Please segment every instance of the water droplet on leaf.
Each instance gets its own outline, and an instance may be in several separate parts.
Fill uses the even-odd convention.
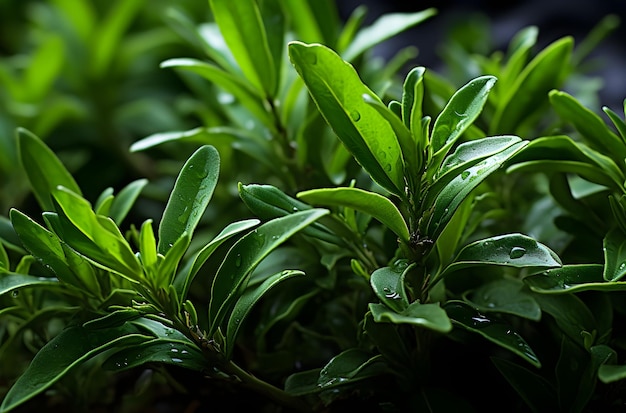
[[[517,259],[523,257],[526,253],[526,249],[522,247],[513,247],[510,252],[508,256],[512,259]]]
[[[461,178],[464,180],[468,178],[470,174],[470,172],[466,170],[467,171],[463,171],[461,175]]]
[[[360,113],[357,111],[355,110],[350,112],[350,116],[353,121],[359,121],[361,117]]]
[[[236,260],[235,261],[235,265],[236,267],[240,267],[241,265],[242,260],[241,258],[241,254],[237,254]]]

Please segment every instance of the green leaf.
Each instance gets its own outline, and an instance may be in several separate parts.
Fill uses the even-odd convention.
[[[479,334],[488,340],[516,354],[536,367],[541,367],[541,363],[534,352],[524,339],[515,331],[511,325],[493,316],[484,315],[468,304],[458,301],[449,301],[443,307],[454,324],[472,332]]]
[[[626,237],[620,229],[616,228],[608,232],[603,241],[604,258],[605,258],[604,272],[603,276],[606,281],[617,281],[626,275]]]
[[[6,395],[0,407],[0,412],[6,412],[24,403],[47,389],[64,376],[67,372],[98,354],[112,348],[141,343],[151,337],[139,334],[137,328],[127,324],[117,328],[98,330],[91,330],[81,327],[69,327],[64,330],[46,344],[35,356],[26,370],[18,379]]]
[[[539,30],[536,26],[529,26],[517,32],[509,44],[508,57],[506,64],[498,77],[499,81],[494,92],[501,92],[506,94],[509,88],[513,87],[517,78],[523,70],[529,55],[536,43]]]
[[[474,242],[466,246],[458,253],[453,262],[440,274],[441,278],[461,269],[475,266],[492,265],[520,268],[529,268],[533,270],[547,269],[562,266],[559,257],[550,248],[523,234],[513,233],[488,238]]]
[[[388,322],[396,324],[408,324],[422,327],[439,332],[444,333],[451,331],[452,325],[448,316],[438,303],[429,303],[423,304],[417,301],[410,304],[409,306],[399,313],[389,309],[386,305],[373,303],[368,304],[375,322]]]
[[[152,226],[152,219],[147,219],[141,226],[139,234],[139,248],[141,261],[145,270],[150,271],[157,263],[156,238]]]
[[[45,98],[50,92],[63,67],[66,56],[65,45],[61,36],[48,33],[47,36],[41,38],[25,69],[23,80],[23,84],[24,100],[34,103]]]
[[[552,383],[547,380],[543,377],[531,371],[508,360],[492,357],[492,361],[498,370],[526,403],[530,407],[533,412],[552,411],[558,411],[557,393]]]
[[[621,119],[619,115],[609,108],[604,106],[602,109],[607,115],[613,123],[618,132],[622,139],[622,142],[626,143],[626,122],[622,119]],[[625,113],[626,115],[626,110]]]
[[[281,65],[273,60],[261,14],[256,1],[252,0],[239,0],[234,2],[229,0],[210,0],[211,9],[225,41],[247,79],[258,89],[264,91],[266,97],[270,98],[275,95],[278,79],[277,69]]]
[[[368,353],[362,350],[354,348],[346,350],[331,359],[320,372],[317,384],[321,389],[326,389],[338,386],[348,381],[352,382],[370,377],[372,374],[367,372],[370,367],[382,361],[379,355],[373,357]],[[379,372],[379,369],[374,370]]]
[[[565,265],[560,268],[551,269],[539,274],[534,275],[524,278],[524,281],[533,291],[544,294],[555,294],[572,293],[584,291],[622,291],[626,290],[626,282],[610,281],[607,282],[603,277],[604,266],[601,264],[577,264],[575,265]]]
[[[189,58],[173,58],[162,62],[160,68],[174,68],[186,70],[200,75],[210,82],[222,88],[233,95],[254,117],[271,130],[274,130],[275,124],[270,112],[265,108],[262,102],[262,96],[245,82],[235,75],[227,72],[213,64]]]
[[[466,129],[473,123],[480,113],[487,100],[489,92],[495,84],[497,79],[493,76],[482,76],[472,80],[465,85],[454,94],[448,102],[440,114],[436,118],[431,136],[431,145],[434,156],[442,159],[448,151]]]
[[[142,311],[132,308],[122,308],[124,309],[117,310],[107,314],[99,318],[93,319],[83,324],[84,328],[95,330],[122,326],[126,322],[139,318],[143,315]]]
[[[298,39],[311,43],[321,43],[333,47],[337,40],[337,27],[341,27],[336,5],[334,0],[303,1],[299,0],[280,0],[281,3],[285,9],[285,13],[292,21],[291,25],[297,34]]]
[[[120,190],[113,200],[109,211],[109,215],[117,225],[120,225],[131,209],[143,189],[148,183],[148,179],[139,179],[130,183]]]
[[[131,24],[133,19],[142,7],[144,0],[118,0],[109,8],[104,20],[98,26],[94,33],[90,43],[92,47],[93,56],[90,61],[93,74],[98,78],[105,75],[105,72],[110,69],[113,59],[118,56],[119,48],[125,32]]]
[[[586,179],[599,184],[612,187],[620,188],[624,179],[624,174],[612,159],[565,135],[539,137],[534,139],[511,159],[512,166],[508,168],[508,172],[519,171],[534,171],[538,169],[544,172],[553,171],[561,171],[575,173]]]
[[[312,209],[311,205],[305,203],[286,194],[282,191],[274,186],[270,185],[260,185],[256,184],[244,185],[239,183],[239,193],[242,200],[247,207],[258,217],[263,220],[268,220],[291,214],[295,212],[308,210]],[[303,232],[314,237],[336,245],[345,245],[337,235],[333,234],[331,230],[319,222],[315,222],[303,230]],[[342,233],[337,231],[338,235]]]
[[[499,101],[490,126],[490,134],[509,133],[518,133],[527,119],[532,119],[535,114],[544,107],[547,102],[549,92],[560,85],[571,64],[570,60],[573,47],[573,38],[565,37],[554,42],[539,53],[516,78],[516,82],[503,93]]]
[[[464,295],[474,307],[483,312],[494,312],[510,314],[536,321],[541,320],[541,308],[532,295],[524,291],[524,285],[521,280],[504,278],[487,283]]]
[[[626,379],[626,365],[605,364],[599,367],[598,374],[598,378],[604,383],[611,383],[622,380]]]
[[[521,138],[514,136],[499,136],[497,137],[487,137],[462,143],[456,148],[455,152],[446,157],[435,176],[435,180],[429,188],[426,196],[423,202],[424,205],[432,205],[439,194],[454,178],[459,176],[463,177],[464,171],[480,162],[484,159],[497,154],[517,143],[522,142]]]
[[[328,214],[329,210],[314,209],[299,212],[283,217],[274,219],[265,223],[253,231],[240,238],[230,249],[217,271],[213,280],[209,305],[209,336],[213,335],[222,322],[227,313],[231,311],[234,304],[241,294],[241,288],[245,286],[251,273],[257,266],[269,253],[296,233],[324,215]]]
[[[586,304],[574,294],[561,294],[555,295],[535,294],[534,297],[541,307],[543,312],[549,314],[554,320],[563,333],[584,348],[584,332],[590,333],[598,328],[594,315]]]
[[[25,287],[36,286],[58,286],[59,284],[56,279],[52,278],[39,277],[5,271],[0,271],[0,295],[7,294],[5,293],[13,292]]]
[[[64,237],[63,240],[74,249],[105,268],[109,268],[132,281],[137,282],[142,278],[142,267],[127,241],[113,221],[107,217],[96,215],[91,208],[89,202],[80,196],[64,188],[60,187],[53,191],[53,195],[68,222],[89,241],[85,243],[74,237]]]
[[[431,215],[425,222],[425,227],[420,232],[431,239],[436,240],[439,235],[451,219],[457,209],[469,194],[492,173],[499,169],[509,158],[526,145],[527,141],[523,141],[514,144],[495,155],[491,156],[468,168],[454,178],[438,193],[433,205]],[[424,209],[430,209],[431,205],[424,205]]]
[[[190,341],[186,341],[170,340],[162,338],[158,338],[118,351],[112,355],[104,362],[102,367],[107,370],[122,371],[137,367],[149,363],[154,363],[178,366],[188,370],[197,371],[201,371],[207,368],[207,363],[201,350]]]
[[[199,148],[192,154],[183,166],[177,178],[159,225],[157,251],[165,256],[168,251],[184,233],[191,237],[207,207],[212,196],[218,179],[220,164],[219,154],[214,147],[207,145]]]
[[[230,358],[235,347],[236,339],[241,326],[251,311],[253,307],[263,296],[268,291],[283,281],[289,278],[300,275],[304,275],[304,272],[295,270],[286,270],[272,275],[267,278],[259,285],[245,290],[234,306],[227,325],[226,334],[226,340],[224,350],[227,358]]]
[[[609,129],[602,119],[592,111],[586,108],[575,98],[565,92],[554,90],[549,93],[551,103],[554,109],[562,119],[574,125],[588,143],[602,153],[609,156],[621,166],[626,156],[626,146],[621,138]]]
[[[385,14],[380,17],[371,25],[360,30],[342,55],[346,61],[350,61],[354,60],[366,51],[378,44],[422,22],[436,14],[436,8],[429,8],[422,11],[413,13],[393,13]]]
[[[404,286],[404,275],[410,267],[406,265],[405,260],[392,267],[383,267],[376,270],[371,274],[370,283],[374,292],[382,303],[396,312],[400,313],[406,309],[409,305],[409,299]]]
[[[304,81],[312,97],[325,120],[333,129],[339,138],[359,163],[371,176],[373,180],[390,192],[404,198],[404,185],[403,168],[400,147],[392,128],[382,115],[362,98],[366,94],[375,100],[380,100],[360,79],[355,69],[332,50],[322,45],[309,45],[299,42],[289,42],[289,53],[292,63]]]
[[[54,211],[51,193],[56,187],[60,185],[69,189],[78,194],[81,194],[80,189],[74,179],[54,153],[43,141],[33,134],[22,128],[17,128],[17,134],[18,150],[21,164],[29,180],[35,197],[43,211]]]
[[[356,188],[348,187],[341,187],[339,188],[333,188],[315,189],[301,192],[297,194],[298,198],[312,204],[318,204],[328,206],[341,206],[363,212],[372,216],[386,226],[398,236],[402,242],[408,243],[409,235],[409,231],[406,223],[402,215],[398,209],[388,198],[376,193]]]
[[[250,219],[229,224],[214,238],[197,252],[189,261],[189,269],[185,270],[179,271],[174,280],[173,284],[182,302],[186,297],[191,284],[196,275],[200,269],[216,249],[226,241],[234,236],[259,224],[261,222],[256,219]]]

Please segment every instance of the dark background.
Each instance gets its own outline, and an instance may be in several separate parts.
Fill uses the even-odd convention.
[[[479,0],[429,1],[373,0],[338,0],[341,16],[345,19],[360,3],[368,6],[367,23],[371,23],[377,17],[384,13],[421,11],[432,6],[438,10],[437,15],[377,47],[376,52],[384,57],[392,56],[397,49],[411,45],[417,46],[419,53],[416,64],[435,70],[440,69],[442,64],[439,48],[450,26],[461,20],[470,18],[478,13],[487,18],[490,24],[494,46],[499,50],[504,50],[515,33],[521,29],[530,25],[538,26],[539,32],[538,47],[544,47],[553,41],[567,35],[572,35],[577,43],[581,41],[601,19],[609,14],[613,14],[621,18],[620,26],[596,48],[590,57],[598,61],[594,74],[603,80],[603,85],[599,92],[601,104],[621,114],[626,93],[626,0],[576,0],[484,1]]]

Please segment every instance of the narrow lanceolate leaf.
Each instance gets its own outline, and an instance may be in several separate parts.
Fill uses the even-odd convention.
[[[353,209],[369,214],[389,228],[392,231],[404,242],[408,242],[409,236],[409,231],[402,215],[396,206],[387,198],[379,194],[356,188],[342,187],[340,188],[317,189],[300,192],[297,196],[301,199],[309,203],[327,206],[341,206]]]
[[[47,211],[54,211],[51,193],[53,189],[60,185],[65,187],[80,195],[81,193],[80,189],[72,176],[50,148],[40,139],[25,129],[19,128],[17,132],[17,139],[20,161],[29,180],[35,196],[42,210]]]
[[[186,297],[191,283],[202,266],[216,249],[226,241],[232,237],[261,223],[256,219],[250,219],[229,224],[226,228],[225,228],[213,239],[196,253],[189,261],[190,268],[187,270],[179,271],[174,280],[174,286],[182,302]]]
[[[369,308],[376,322],[387,322],[397,324],[408,324],[426,328],[443,333],[447,333],[452,329],[452,325],[446,313],[438,303],[432,303],[422,304],[417,301],[412,303],[405,309],[401,312],[396,312],[381,304],[370,303]]]
[[[404,199],[404,181],[402,160],[400,147],[392,128],[382,115],[363,99],[363,95],[368,95],[375,100],[380,100],[360,79],[355,69],[332,50],[322,45],[309,45],[299,42],[290,42],[289,52],[292,63],[305,83],[313,99],[326,121],[359,163],[377,183],[390,192]]]
[[[516,133],[527,118],[531,118],[536,111],[546,106],[548,94],[551,90],[560,86],[569,68],[573,42],[572,37],[566,37],[553,43],[536,56],[517,77],[516,81],[511,88],[503,92],[492,122],[490,126],[490,134],[509,133]]]
[[[515,331],[511,325],[495,317],[483,314],[478,311],[467,304],[459,301],[450,301],[443,306],[454,325],[479,334],[488,340],[518,355],[533,365],[539,368],[541,364],[537,356],[525,340]]]
[[[495,84],[497,79],[493,76],[481,76],[469,82],[455,93],[444,108],[435,121],[431,137],[432,153],[438,156],[440,152],[445,156],[448,150],[466,129],[471,125],[481,112],[486,101],[490,90]]]
[[[618,132],[621,137],[622,141],[626,144],[626,122],[622,119],[620,117],[616,112],[607,107],[603,107],[602,109],[607,115],[613,123]],[[626,110],[625,113],[626,116]]]
[[[103,369],[118,371],[122,371],[134,368],[149,363],[154,363],[171,365],[194,371],[201,371],[207,367],[207,362],[201,350],[190,341],[181,341],[162,338],[157,338],[121,350],[109,357],[103,364]]]
[[[173,68],[180,69],[196,73],[233,95],[237,100],[243,106],[260,121],[271,130],[274,126],[274,120],[268,110],[263,106],[261,93],[253,89],[250,85],[234,74],[229,73],[213,64],[194,59],[186,58],[175,58],[164,61],[160,66],[162,68]]]
[[[26,402],[47,389],[59,380],[73,368],[81,364],[95,356],[111,348],[140,343],[151,338],[151,337],[140,334],[138,329],[130,325],[126,324],[120,327],[100,330],[92,330],[81,327],[69,327],[64,330],[46,344],[35,356],[26,370],[15,383],[6,395],[0,408],[0,412],[6,412]]]
[[[274,219],[265,223],[258,228],[247,234],[234,244],[225,257],[217,272],[213,281],[209,306],[209,337],[213,334],[222,323],[227,313],[231,311],[233,305],[240,295],[241,288],[245,286],[251,273],[268,254],[293,235],[329,212],[328,210],[316,209],[299,212],[283,217]]]
[[[590,146],[599,150],[612,158],[620,165],[626,157],[626,146],[622,138],[609,129],[600,117],[585,107],[575,98],[565,92],[553,90],[549,93],[550,101],[554,109],[564,121],[573,124]]]
[[[603,276],[606,281],[617,281],[626,275],[626,237],[622,231],[616,228],[610,231],[603,240],[605,262],[604,267],[604,272]]]
[[[465,198],[481,183],[492,173],[499,169],[508,159],[527,144],[527,141],[523,141],[514,144],[497,154],[487,158],[476,164],[466,169],[458,175],[438,193],[433,206],[425,205],[424,209],[431,209],[431,214],[427,221],[421,233],[427,236],[431,239],[436,240],[438,236],[443,230]]]
[[[584,291],[626,291],[626,282],[615,281],[611,282],[607,282],[603,277],[604,266],[601,264],[580,264],[576,265],[565,265],[560,268],[556,268],[548,270],[542,273],[526,277],[523,281],[529,286],[531,290],[544,294],[562,294],[579,292]]]
[[[473,242],[462,249],[455,258],[453,262],[440,274],[440,278],[464,268],[487,265],[507,266],[517,268],[530,268],[534,270],[548,269],[562,266],[559,257],[550,248],[523,234],[513,233],[489,238]]]
[[[498,136],[496,137],[487,137],[462,143],[456,148],[455,152],[446,157],[443,163],[435,175],[435,180],[429,188],[428,192],[423,201],[423,205],[432,205],[439,194],[456,176],[462,175],[465,170],[475,165],[484,159],[497,154],[517,143],[521,142],[521,138],[514,136]]]
[[[48,286],[58,286],[59,284],[57,280],[53,278],[38,277],[30,275],[9,272],[5,272],[0,268],[0,295],[15,291],[25,287],[41,285]]]
[[[371,26],[361,29],[343,54],[344,58],[349,61],[353,60],[367,50],[405,30],[422,22],[436,14],[436,9],[432,8],[414,13],[393,13],[383,15],[374,22]]]
[[[233,310],[227,324],[225,348],[226,357],[229,359],[235,347],[235,342],[239,331],[243,323],[256,303],[271,289],[283,281],[289,278],[300,275],[304,275],[303,271],[291,270],[285,270],[270,276],[261,284],[252,288],[246,289],[234,305]]]
[[[113,200],[113,201],[110,207],[109,216],[113,219],[116,224],[120,225],[131,209],[143,189],[148,183],[148,179],[139,179],[130,183],[120,190]]]
[[[178,176],[159,225],[158,236],[158,252],[165,255],[171,246],[185,233],[191,237],[209,203],[218,180],[220,161],[218,152],[214,147],[207,145],[201,147],[193,153],[183,166]]]
[[[278,77],[276,69],[280,65],[273,60],[261,14],[256,1],[252,0],[240,0],[236,1],[226,0],[210,0],[211,9],[225,41],[247,79],[258,89],[264,91],[267,97],[273,97],[276,91]]]
[[[81,233],[80,237],[65,236],[64,241],[83,255],[104,267],[110,269],[131,280],[138,281],[142,273],[141,266],[130,246],[119,229],[109,217],[99,216],[91,209],[89,202],[80,196],[64,188],[60,187],[55,190],[53,194],[68,224],[73,227],[72,231]],[[88,242],[82,242],[85,238]]]

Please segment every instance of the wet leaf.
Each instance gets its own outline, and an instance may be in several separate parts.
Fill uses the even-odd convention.
[[[383,224],[396,234],[403,242],[407,243],[409,238],[409,231],[406,223],[402,215],[398,209],[388,198],[376,193],[356,188],[346,187],[333,188],[315,189],[301,192],[297,194],[298,198],[312,204],[319,204],[325,206],[342,206],[366,213],[372,216]]]
[[[378,297],[381,302],[394,311],[400,313],[408,307],[409,303],[409,299],[404,287],[404,273],[408,265],[397,265],[392,267],[383,267],[376,270],[371,274],[370,283],[374,292]]]
[[[422,304],[419,302],[413,302],[401,312],[396,312],[381,304],[370,303],[369,308],[376,322],[388,322],[396,324],[408,324],[426,328],[443,333],[447,333],[452,329],[452,325],[445,311],[440,307],[439,303],[428,303]]]
[[[481,313],[476,309],[465,303],[457,301],[448,301],[443,307],[454,324],[467,330],[479,334],[488,340],[516,354],[536,367],[541,367],[541,363],[532,349],[522,337],[514,330],[512,326],[492,315],[486,315]]]
[[[237,336],[241,326],[254,306],[267,292],[278,284],[287,279],[295,276],[304,275],[304,272],[296,270],[285,270],[270,276],[263,281],[260,285],[246,289],[235,304],[229,319],[226,331],[225,353],[227,358],[230,358],[234,349]]]
[[[604,266],[600,264],[579,264],[577,265],[566,265],[560,268],[551,269],[539,274],[534,275],[524,278],[524,282],[534,291],[544,294],[556,294],[571,293],[585,291],[622,291],[626,290],[626,282],[607,282],[603,277],[603,272]]]
[[[626,237],[620,229],[616,228],[608,232],[603,241],[605,263],[603,276],[606,281],[617,281],[626,275]]]
[[[484,312],[494,312],[505,313],[514,315],[536,321],[539,321],[541,317],[541,308],[532,295],[527,293],[523,290],[524,284],[520,281],[516,279],[500,279],[481,285],[481,286],[465,295],[472,305]]]
[[[296,233],[329,212],[328,210],[318,209],[298,212],[269,221],[239,239],[231,248],[218,269],[212,284],[209,306],[209,335],[213,334],[223,321],[227,313],[231,311],[234,304],[241,294],[241,288],[245,286],[251,273],[268,254]]]
[[[177,178],[159,225],[158,236],[158,252],[165,255],[184,233],[191,237],[210,201],[218,179],[220,165],[219,154],[214,147],[207,145],[199,148],[190,156],[183,166]]]
[[[36,286],[40,285],[43,286],[58,286],[59,284],[57,280],[53,278],[47,278],[5,271],[0,271],[0,295],[7,294],[5,293],[13,292],[25,287]]]
[[[141,343],[151,338],[142,334],[133,326],[126,324],[120,327],[100,330],[92,330],[81,327],[68,327],[51,340],[35,355],[27,369],[17,380],[6,395],[0,407],[0,411],[6,412],[24,403],[47,389],[54,384],[73,368],[101,353],[112,348]]]
[[[310,45],[299,42],[290,42],[289,53],[292,63],[305,83],[313,99],[324,118],[357,161],[371,176],[373,180],[392,193],[404,198],[404,183],[402,159],[399,144],[389,123],[369,104],[364,101],[363,95],[368,94],[373,100],[380,100],[361,80],[355,69],[332,50],[322,45]]]
[[[117,351],[104,362],[102,367],[107,370],[122,371],[137,367],[149,363],[154,363],[171,365],[194,371],[201,371],[209,367],[205,358],[201,350],[190,341],[175,341],[161,338],[157,338]]]

